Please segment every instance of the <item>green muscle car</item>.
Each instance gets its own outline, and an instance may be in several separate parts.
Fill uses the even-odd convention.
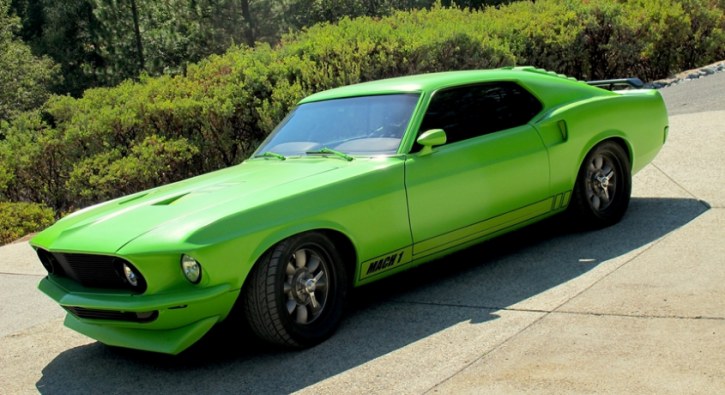
[[[348,291],[567,210],[576,221],[593,228],[614,224],[624,215],[630,199],[632,175],[653,160],[667,139],[668,117],[662,97],[656,90],[634,89],[615,91],[601,88],[620,84],[642,86],[638,79],[583,82],[531,67],[512,67],[495,70],[448,72],[381,80],[321,92],[302,99],[248,160],[232,167],[110,201],[73,213],[33,238],[31,242],[48,273],[38,288],[68,311],[64,325],[108,345],[177,354],[196,342],[213,326],[227,318],[235,305],[260,339],[293,347],[308,347],[328,338],[339,324]]]

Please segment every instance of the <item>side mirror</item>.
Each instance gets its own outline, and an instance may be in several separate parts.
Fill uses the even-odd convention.
[[[447,140],[447,137],[443,129],[433,129],[425,132],[417,138],[417,143],[423,146],[423,148],[419,154],[420,156],[429,154],[433,152],[432,147],[435,146],[445,144]]]

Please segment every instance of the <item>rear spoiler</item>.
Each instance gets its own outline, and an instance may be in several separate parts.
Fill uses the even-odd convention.
[[[624,79],[616,79],[606,80],[588,81],[586,82],[588,85],[600,87],[607,86],[609,87],[604,89],[612,90],[615,85],[628,85],[636,89],[641,89],[644,85],[640,79],[636,78],[628,78]]]

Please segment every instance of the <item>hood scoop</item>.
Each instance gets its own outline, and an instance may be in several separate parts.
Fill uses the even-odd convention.
[[[119,205],[123,205],[128,203],[142,198],[148,195],[148,193],[143,193],[136,196],[132,197],[122,201],[117,204]]]
[[[226,182],[212,185],[199,189],[189,192],[184,193],[171,197],[159,202],[152,205],[156,206],[166,206],[188,200],[192,198],[200,196],[222,190],[232,186],[244,183],[244,181],[237,182]]]
[[[187,192],[164,200],[153,204],[153,206],[166,206],[170,205],[180,199],[190,194],[190,193]]]

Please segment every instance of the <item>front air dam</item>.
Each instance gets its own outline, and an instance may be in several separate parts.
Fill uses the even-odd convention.
[[[219,316],[210,317],[184,327],[167,330],[159,330],[111,327],[83,323],[68,313],[64,322],[65,326],[78,332],[108,345],[176,355],[195,343],[217,323]]]

